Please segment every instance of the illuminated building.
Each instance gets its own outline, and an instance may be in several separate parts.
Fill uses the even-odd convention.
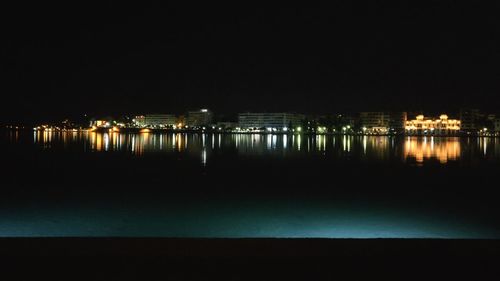
[[[428,135],[451,135],[456,134],[460,131],[460,127],[461,123],[460,120],[454,119],[449,119],[447,115],[443,114],[438,118],[440,119],[427,118],[422,115],[418,115],[415,119],[406,121],[405,129],[407,134]]]
[[[158,128],[167,127],[171,127],[177,124],[177,118],[175,115],[169,114],[147,114],[149,115],[136,116],[133,121],[136,126],[141,127],[160,127]]]
[[[110,128],[112,125],[110,121],[104,120],[94,120],[90,121],[90,127],[105,128]]]
[[[240,113],[238,116],[239,127],[243,129],[261,129],[286,131],[289,129],[294,128],[300,126],[304,116],[300,114],[288,113]]]
[[[187,115],[186,121],[186,125],[190,127],[194,127],[211,126],[213,121],[213,114],[210,110],[206,109],[200,109],[202,110],[194,111],[189,111]]]

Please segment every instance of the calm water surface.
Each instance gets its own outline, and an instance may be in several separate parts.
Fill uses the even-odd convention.
[[[500,209],[496,195],[500,165],[500,138],[478,138],[274,135],[151,133],[136,134],[106,133],[2,131],[2,192],[0,200],[0,236],[100,236],[183,237],[314,237],[345,238],[500,238]]]

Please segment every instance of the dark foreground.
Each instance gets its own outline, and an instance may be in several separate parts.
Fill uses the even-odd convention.
[[[500,240],[467,240],[373,239],[369,240],[353,239],[218,239],[112,238],[4,238],[0,240],[2,266],[2,280],[14,279],[19,280],[37,279],[66,280],[249,280],[317,280],[370,278],[381,277],[385,279],[417,279],[448,280],[455,277],[482,280],[486,277],[497,278],[500,271]]]

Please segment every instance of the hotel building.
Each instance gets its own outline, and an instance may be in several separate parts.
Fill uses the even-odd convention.
[[[248,129],[259,130],[263,129],[275,131],[286,131],[293,128],[300,126],[305,116],[301,114],[287,113],[240,113],[238,116],[238,121],[240,129]]]
[[[500,131],[500,119],[495,119],[494,124],[494,128],[495,132],[499,133]]]
[[[196,127],[211,126],[213,122],[213,114],[210,110],[206,109],[200,109],[202,110],[194,111],[189,111],[186,118],[186,125],[190,127]]]
[[[482,122],[485,118],[484,114],[479,110],[477,109],[463,109],[460,111],[461,131],[468,133],[477,133],[482,128],[481,124],[484,122]]]
[[[171,127],[175,126],[177,122],[177,118],[175,115],[169,114],[150,114],[146,115],[136,116],[133,120],[134,124],[138,127],[151,127],[156,128]]]
[[[361,127],[362,125],[364,131],[368,131],[380,133],[387,133],[389,128],[389,122],[390,118],[388,113],[382,112],[361,112],[360,115],[360,119]]]
[[[459,133],[461,126],[461,121],[456,119],[449,119],[447,115],[443,114],[438,118],[440,119],[427,118],[422,115],[418,115],[415,119],[406,121],[406,125],[405,129],[407,134],[424,135],[453,135]]]
[[[406,112],[360,112],[360,122],[364,132],[367,133],[387,133],[391,130],[394,132],[401,132],[404,130],[407,117]]]

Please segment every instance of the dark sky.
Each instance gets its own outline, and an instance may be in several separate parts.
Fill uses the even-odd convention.
[[[422,6],[340,5],[315,9],[295,8],[210,8],[193,6],[188,8],[149,5],[129,6],[103,4],[99,6],[49,5],[30,6],[22,4],[4,9],[1,51],[2,99],[2,120],[23,120],[80,115],[84,113],[108,114],[150,112],[182,112],[191,108],[208,107],[219,113],[232,113],[242,111],[288,111],[328,113],[338,111],[392,109],[396,110],[453,111],[467,105],[494,110],[500,107],[500,42],[500,11],[497,7],[461,6],[452,1],[438,1],[433,5]]]

